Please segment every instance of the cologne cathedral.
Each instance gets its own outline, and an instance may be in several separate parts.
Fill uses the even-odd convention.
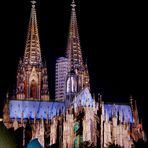
[[[31,3],[31,10],[27,36],[25,49],[23,58],[19,61],[17,73],[16,92],[14,97],[7,97],[5,103],[3,111],[3,122],[7,129],[12,129],[17,132],[21,128],[22,136],[20,137],[23,147],[26,147],[32,138],[37,138],[41,146],[45,148],[54,146],[61,148],[77,148],[84,147],[85,144],[100,148],[107,148],[111,144],[117,144],[125,148],[131,148],[134,141],[138,141],[138,139],[145,139],[145,134],[142,125],[139,120],[136,102],[131,96],[129,104],[108,103],[103,101],[101,94],[94,98],[90,92],[90,80],[87,65],[83,60],[78,29],[76,13],[75,9],[76,5],[73,0],[71,4],[71,14],[66,51],[65,57],[60,57],[56,62],[56,77],[55,84],[56,82],[55,92],[56,96],[55,101],[51,101],[49,96],[47,67],[45,62],[43,64],[40,46],[35,3],[37,3],[33,0]]]

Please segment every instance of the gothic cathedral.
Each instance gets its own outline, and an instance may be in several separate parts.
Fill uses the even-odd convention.
[[[75,7],[76,7],[74,0],[72,0],[71,7],[71,14],[66,51],[65,57],[61,57],[57,60],[56,67],[56,88],[55,93],[57,97],[54,102],[50,100],[48,86],[48,76],[46,64],[42,62],[42,59],[40,46],[36,12],[35,4],[36,2],[32,0],[31,11],[26,42],[24,57],[19,62],[17,74],[16,94],[14,99],[7,96],[3,111],[3,122],[8,129],[13,129],[17,134],[20,130],[22,136],[19,141],[23,147],[27,147],[31,140],[37,138],[41,146],[45,148],[53,146],[61,148],[76,148],[85,147],[85,145],[92,147],[107,148],[111,144],[117,144],[125,148],[131,148],[134,142],[140,139],[145,139],[145,135],[142,124],[139,120],[138,112],[136,103],[131,96],[129,104],[108,103],[103,101],[101,95],[94,97],[90,92],[90,82],[87,64],[83,62],[84,60],[82,55]]]

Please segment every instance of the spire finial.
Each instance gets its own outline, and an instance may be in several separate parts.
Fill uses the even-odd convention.
[[[39,35],[37,21],[37,17],[36,13],[35,6],[36,1],[34,0],[32,0],[30,1],[32,6],[31,7],[30,17],[28,27],[28,31],[26,41],[25,51],[23,61],[24,64],[28,64],[29,63],[34,65],[41,64],[42,59],[41,58],[40,44],[39,39]]]
[[[31,3],[32,4],[32,8],[36,7],[35,6],[36,1],[34,0],[32,0]]]
[[[75,0],[72,0],[72,5],[71,3],[72,11],[74,7],[75,8],[76,7]]]

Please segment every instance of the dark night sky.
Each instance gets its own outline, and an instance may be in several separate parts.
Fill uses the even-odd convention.
[[[147,9],[146,4],[133,2],[118,2],[108,1],[102,2],[95,0],[91,1],[87,0],[77,0],[76,5],[77,15],[79,27],[80,39],[84,57],[87,58],[88,67],[91,79],[92,92],[99,93],[103,95],[104,100],[111,101],[128,102],[129,95],[133,95],[137,102],[140,111],[140,115],[144,122],[144,125],[148,124],[146,117],[148,110],[146,100],[148,95],[146,91],[147,77],[148,73],[146,71],[147,63],[147,56],[146,52],[147,46],[147,36],[148,32],[147,27]],[[30,4],[29,0],[9,1],[5,2],[1,2],[0,7],[1,7],[0,11],[1,25],[0,29],[1,43],[1,52],[0,57],[1,70],[0,91],[1,95],[0,102],[2,108],[3,101],[6,90],[12,91],[12,89],[15,85],[16,81],[16,74],[18,59],[23,56],[28,25],[28,21],[30,14]],[[70,4],[71,0],[38,0],[36,4],[41,47],[43,57],[45,58],[48,64],[49,80],[49,86],[52,99],[54,95],[54,67],[56,57],[64,55],[67,38],[70,13]],[[3,7],[6,11],[2,10]]]

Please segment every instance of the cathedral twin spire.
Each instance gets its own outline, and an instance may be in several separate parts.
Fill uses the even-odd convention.
[[[77,20],[76,15],[76,11],[75,9],[76,5],[74,1],[75,0],[73,0],[71,6],[72,7],[71,14],[70,24],[69,29],[69,33],[67,45],[67,55],[69,62],[69,70],[67,71],[71,71],[75,69],[79,69],[83,67],[83,62],[81,50],[80,43],[79,35],[78,30]]]
[[[76,5],[74,1],[75,0],[73,0],[71,6],[72,8],[70,24],[69,30],[69,34],[67,46],[67,55],[69,62],[69,70],[79,69],[83,67],[83,60],[81,51],[79,35],[78,30],[77,20],[76,15],[76,11],[75,9]],[[34,1],[31,1],[32,5],[30,19],[29,24],[27,37],[25,50],[24,57],[24,61],[27,65],[27,63],[32,64],[37,64],[41,63],[41,55],[40,46],[38,29],[36,12],[35,5],[36,1],[32,0]]]
[[[32,0],[34,1],[31,1],[32,4],[30,17],[27,36],[25,50],[23,61],[20,61],[17,77],[17,99],[34,98],[39,99],[43,98],[48,99],[48,85],[47,74],[47,70],[46,66],[42,63],[41,54],[40,44],[39,39],[39,35],[37,21],[36,10],[35,5],[36,1]],[[74,78],[70,78],[68,84],[69,82],[68,87],[66,86],[70,92],[73,91],[77,93],[78,92],[86,86],[89,86],[89,78],[88,73],[87,66],[84,66],[81,50],[78,29],[75,6],[76,7],[74,0],[73,0],[71,4],[72,9],[71,10],[71,16],[69,29],[69,33],[67,45],[68,70],[67,78],[72,76]]]
[[[29,64],[33,65],[40,64],[41,62],[41,52],[40,47],[39,36],[37,23],[37,19],[35,5],[36,1],[31,1],[32,5],[30,17],[28,31],[27,37],[25,50],[24,59],[25,64]]]
[[[76,7],[74,0],[73,0],[71,4],[71,16],[70,20],[69,33],[67,45],[67,49],[68,67],[67,83],[66,86],[66,93],[68,98],[73,98],[73,96],[83,89],[85,87],[89,87],[89,78],[87,66],[84,65],[83,60],[80,43],[78,28],[76,13],[75,7]],[[70,95],[72,96],[69,96]],[[71,100],[72,102],[72,99]]]
[[[37,19],[35,5],[36,1],[32,0],[34,1],[31,1],[32,5],[29,23],[27,37],[25,51],[23,61],[20,61],[18,69],[17,77],[17,81],[16,98],[18,99],[25,100],[23,99],[36,100],[49,100],[48,81],[47,71],[46,64],[44,64],[42,63],[40,46],[38,28],[37,23]]]

